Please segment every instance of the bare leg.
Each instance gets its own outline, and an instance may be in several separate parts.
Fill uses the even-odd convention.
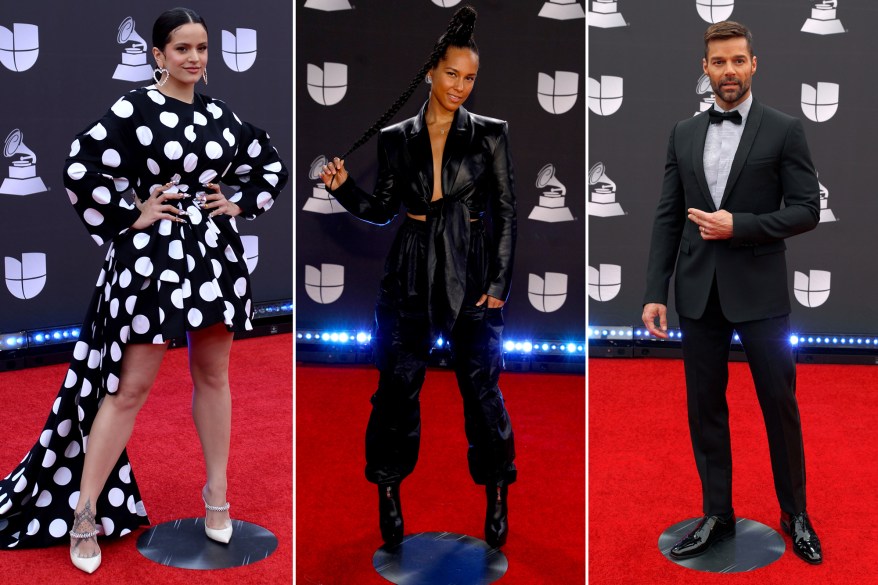
[[[222,323],[189,333],[190,370],[194,386],[192,406],[193,419],[202,445],[207,477],[207,482],[203,494],[207,503],[213,506],[223,506],[226,501],[227,479],[231,425],[231,400],[228,374],[230,353],[233,336]],[[206,511],[206,525],[211,528],[221,529],[230,524],[229,512]]]
[[[168,345],[132,344],[126,348],[123,358],[119,387],[116,393],[107,395],[103,400],[96,416],[89,435],[85,457],[79,497],[75,512],[79,513],[87,506],[96,513],[96,503],[107,479],[130,438],[137,414],[145,402]],[[82,558],[96,556],[100,551],[96,538],[84,539],[72,539],[71,546],[74,553]],[[88,526],[73,526],[79,532],[89,532]]]

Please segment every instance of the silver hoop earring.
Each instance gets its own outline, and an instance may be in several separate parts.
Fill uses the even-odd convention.
[[[170,77],[169,72],[166,68],[157,67],[154,71],[153,76],[157,86],[161,87],[165,85]]]
[[[203,78],[204,84],[207,85],[208,83],[208,79],[206,71],[206,66],[203,70],[202,76]]]
[[[431,75],[427,75],[426,78],[426,83],[428,84],[432,84],[432,79]]]

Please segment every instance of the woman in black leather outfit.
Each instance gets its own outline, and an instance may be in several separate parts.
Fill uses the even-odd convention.
[[[419,393],[424,380],[427,360],[436,334],[449,338],[459,388],[463,398],[469,469],[475,482],[486,487],[487,504],[485,538],[492,547],[503,546],[507,537],[507,488],[516,478],[513,432],[498,383],[502,362],[503,307],[509,292],[516,234],[516,210],[506,122],[469,113],[461,106],[473,89],[480,59],[472,34],[476,13],[465,6],[455,16],[405,93],[346,154],[323,167],[321,177],[333,196],[351,213],[367,222],[383,225],[392,221],[403,203],[407,214],[388,256],[378,296],[373,350],[380,377],[366,434],[366,478],[379,487],[379,519],[383,539],[389,546],[399,544],[404,536],[399,483],[413,470],[418,454],[420,431]],[[344,167],[343,157],[367,141],[404,104],[425,75],[431,87],[429,99],[417,116],[381,130],[378,143],[379,175],[372,194],[360,189]],[[490,233],[483,219],[490,217]]]

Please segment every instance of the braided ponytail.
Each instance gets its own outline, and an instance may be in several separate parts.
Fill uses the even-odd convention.
[[[361,146],[382,129],[387,122],[397,113],[413,94],[429,70],[436,66],[445,55],[449,46],[470,48],[478,55],[478,50],[473,37],[473,33],[477,12],[470,6],[466,5],[456,11],[449,23],[447,29],[439,38],[434,46],[429,58],[421,67],[410,82],[407,88],[379,118],[351,146],[340,158],[344,159]]]

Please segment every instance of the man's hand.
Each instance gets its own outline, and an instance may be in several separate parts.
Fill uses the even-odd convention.
[[[716,212],[707,212],[693,208],[687,210],[688,214],[687,218],[691,221],[699,226],[699,231],[703,240],[717,240],[730,239],[733,234],[733,218],[732,214],[725,210],[720,210]]]
[[[644,306],[642,320],[648,331],[657,337],[664,339],[668,339],[667,328],[667,309],[666,305],[655,303],[649,303]],[[657,317],[659,320],[659,328],[655,323]]]

